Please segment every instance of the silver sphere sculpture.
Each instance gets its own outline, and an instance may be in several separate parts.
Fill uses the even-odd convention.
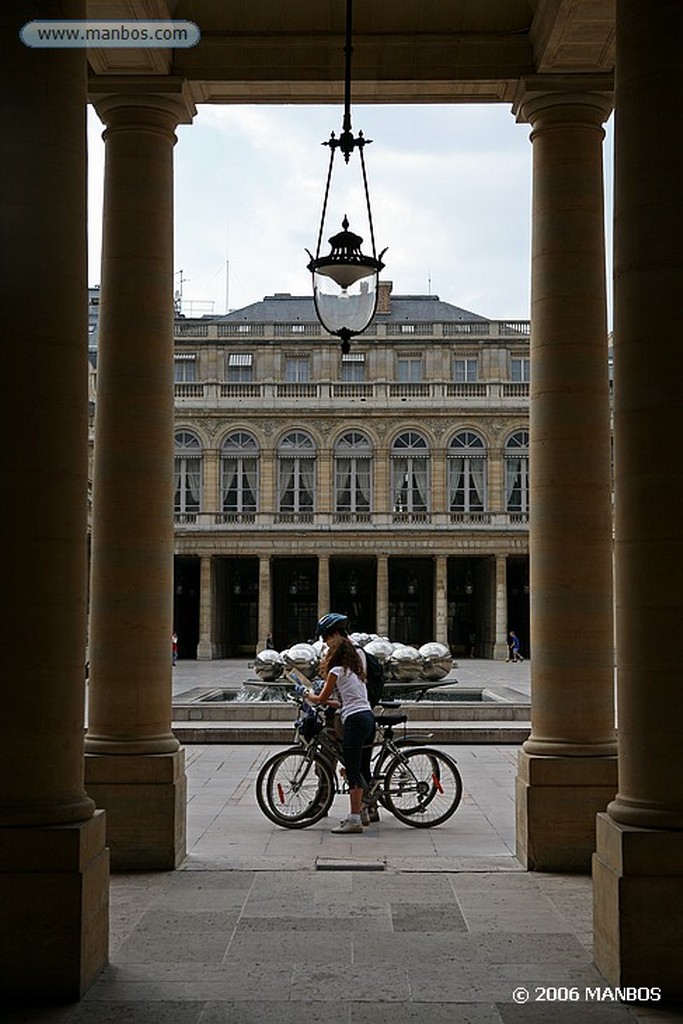
[[[299,643],[282,652],[282,658],[286,668],[296,668],[309,679],[313,679],[318,671],[319,663],[319,657],[312,645],[307,643]]]
[[[272,649],[264,649],[256,654],[254,665],[254,669],[259,678],[265,682],[273,682],[282,676],[284,669],[284,663],[280,653]]]
[[[394,648],[386,663],[391,677],[394,681],[404,683],[413,681],[420,676],[422,664],[421,655],[416,648],[404,645]]]
[[[393,646],[391,642],[378,637],[365,644],[364,649],[376,657],[383,663],[385,663],[393,651]]]
[[[419,650],[422,660],[421,677],[427,680],[437,681],[446,677],[453,668],[453,660],[449,650],[444,644],[437,642],[430,642],[421,646]]]

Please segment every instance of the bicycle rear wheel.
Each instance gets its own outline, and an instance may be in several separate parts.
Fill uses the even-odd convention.
[[[462,797],[462,780],[455,761],[439,750],[425,747],[414,747],[402,750],[386,770],[383,794],[383,803],[398,820],[413,827],[422,828],[437,826],[450,818],[459,805]]]
[[[299,746],[274,755],[265,762],[260,771],[256,783],[257,801],[262,812],[274,823],[286,828],[304,828],[318,821],[328,812],[334,798],[334,780],[328,763],[316,755],[312,756]]]

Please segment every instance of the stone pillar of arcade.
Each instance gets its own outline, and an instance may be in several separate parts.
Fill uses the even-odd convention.
[[[186,854],[186,788],[184,754],[171,730],[172,668],[169,650],[173,608],[173,186],[173,149],[177,124],[190,122],[194,111],[182,81],[164,79],[165,92],[142,94],[124,81],[92,83],[92,99],[105,126],[105,181],[95,454],[94,459],[90,646],[91,673],[86,768],[87,790],[107,813],[107,835],[114,867],[121,870],[174,868]]]
[[[517,104],[518,119],[530,122],[533,154],[530,435],[530,535],[532,656],[531,667],[532,729],[519,760],[517,784],[517,854],[530,870],[588,871],[595,846],[595,814],[605,809],[616,789],[616,743],[614,715],[610,437],[602,159],[603,124],[612,110],[611,82],[572,78],[571,84],[548,78],[530,79]]]
[[[325,554],[318,557],[318,619],[322,618],[330,610],[330,562],[329,555]]]
[[[272,636],[271,560],[269,555],[260,555],[259,560],[259,588],[258,611],[258,638],[257,651],[263,650],[267,647],[268,638]]]
[[[84,671],[86,624],[87,400],[86,189],[86,55],[79,49],[31,49],[20,42],[19,31],[29,16],[25,5],[8,4],[0,12],[0,56],[5,86],[2,92],[3,157],[0,166],[0,214],[6,258],[0,280],[5,338],[0,413],[3,440],[2,491],[0,536],[3,643],[2,657],[4,730],[0,756],[0,1003],[5,1010],[11,1000],[78,1000],[107,963],[109,862],[105,842],[105,816],[85,793],[83,767]],[[84,19],[83,2],[62,2],[59,18]]]
[[[435,640],[448,646],[448,575],[447,570],[448,560],[446,555],[440,555],[435,557],[435,621],[434,636]]]
[[[617,2],[615,281],[614,365],[616,627],[618,679],[619,781],[616,798],[598,818],[597,852],[594,858],[594,946],[597,965],[614,986],[660,986],[665,1000],[683,999],[683,775],[680,752],[683,729],[679,636],[683,614],[683,539],[680,511],[683,506],[683,480],[675,457],[683,442],[680,396],[683,382],[680,348],[671,327],[678,319],[683,273],[680,227],[683,150],[667,129],[680,119],[683,89],[678,69],[683,28],[683,8],[674,2],[644,5],[636,0]]]
[[[210,555],[202,555],[200,559],[200,596],[199,619],[199,637],[197,649],[197,660],[212,660],[214,651],[214,600],[213,577],[213,561]]]
[[[507,557],[503,555],[495,555],[494,599],[495,603],[493,656],[497,661],[506,659],[508,650],[507,643],[507,624],[508,620],[507,603]]]
[[[389,603],[388,580],[388,556],[384,555],[378,555],[376,562],[376,631],[380,636],[384,636],[388,635],[389,625]]]

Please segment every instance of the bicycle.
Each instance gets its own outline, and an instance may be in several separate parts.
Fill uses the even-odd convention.
[[[314,824],[328,814],[336,794],[341,792],[336,767],[343,764],[342,746],[329,725],[324,707],[309,705],[301,696],[289,695],[288,699],[299,706],[299,716],[295,723],[295,745],[271,756],[260,769],[256,783],[257,802],[262,812],[274,823],[287,828],[303,828]],[[402,823],[418,828],[436,827],[454,815],[462,797],[462,780],[454,758],[435,748],[415,744],[411,738],[395,738],[393,728],[407,721],[407,714],[382,714],[375,716],[376,727],[381,731],[380,741],[371,761],[372,773],[364,799],[368,804],[376,800]]]

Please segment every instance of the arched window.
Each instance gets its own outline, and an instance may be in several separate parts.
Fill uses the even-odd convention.
[[[339,513],[369,513],[371,509],[372,445],[366,434],[356,431],[347,431],[338,438],[334,448],[335,472],[335,511]]]
[[[201,505],[202,475],[202,447],[199,438],[189,431],[180,430],[175,433],[175,486],[174,509],[175,513],[195,513],[200,511]]]
[[[404,513],[429,512],[431,505],[430,482],[430,450],[426,439],[417,431],[405,431],[396,438],[392,446],[391,455],[393,513]]]
[[[487,454],[485,444],[481,436],[470,430],[459,431],[452,439],[448,449],[448,488],[450,512],[480,512],[486,510],[487,500]]]
[[[259,451],[257,442],[252,435],[244,431],[235,431],[226,437],[221,447],[221,510],[226,513],[255,513],[258,508],[259,478]]]
[[[529,432],[525,430],[519,430],[512,434],[508,439],[505,446],[505,491],[506,511],[510,513],[517,513],[528,514],[529,508]]]
[[[288,433],[282,438],[278,447],[278,510],[282,513],[312,513],[314,509],[315,487],[315,469],[316,447],[310,436],[304,432],[295,430]]]

